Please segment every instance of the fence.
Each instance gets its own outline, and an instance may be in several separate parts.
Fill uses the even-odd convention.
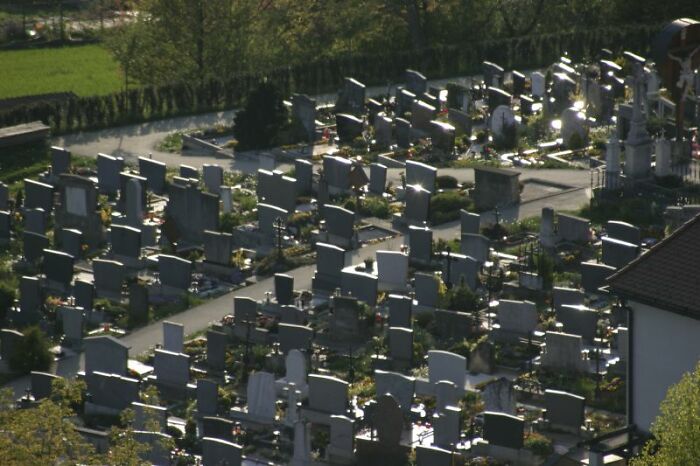
[[[97,129],[181,115],[234,108],[263,79],[271,81],[287,96],[292,92],[318,94],[335,90],[345,76],[351,76],[369,85],[383,84],[400,81],[406,68],[415,68],[433,79],[480,73],[482,61],[487,60],[498,63],[508,69],[542,67],[552,63],[565,53],[577,59],[595,56],[602,47],[618,51],[629,49],[644,54],[649,50],[652,37],[661,27],[657,25],[636,25],[596,29],[588,29],[570,32],[438,46],[417,51],[410,50],[388,54],[349,56],[275,69],[262,73],[237,75],[226,80],[212,79],[199,83],[176,83],[159,86],[148,86],[110,95],[74,98],[64,102],[46,102],[23,106],[0,113],[0,127],[38,120],[50,125],[55,133]]]

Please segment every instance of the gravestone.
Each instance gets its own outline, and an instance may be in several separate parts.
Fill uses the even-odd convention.
[[[82,308],[89,314],[93,310],[93,306],[95,295],[94,285],[90,282],[78,279],[74,281],[73,290],[73,295],[75,299],[75,306]]]
[[[58,308],[66,343],[72,346],[80,346],[82,339],[85,325],[83,309],[65,306],[63,306]]]
[[[427,92],[427,79],[424,75],[417,71],[409,69],[407,69],[404,74],[405,78],[406,89],[414,94],[421,94]]]
[[[577,109],[575,108],[566,108],[561,114],[561,136],[566,147],[570,149],[577,149],[586,144],[587,140],[587,131],[585,114]]]
[[[594,262],[583,262],[580,264],[581,270],[581,285],[584,290],[589,293],[597,293],[599,288],[606,284],[606,279],[615,273],[616,268],[607,265]]]
[[[546,417],[552,428],[569,432],[578,436],[585,419],[585,398],[580,396],[562,391],[547,389],[545,391],[544,398],[546,413]]]
[[[437,278],[434,274],[419,273],[414,274],[414,287],[416,298],[418,305],[433,308],[437,306],[438,300],[439,283]]]
[[[373,125],[374,129],[375,143],[378,147],[382,148],[386,148],[390,146],[392,139],[392,119],[387,117],[383,114],[378,114],[374,119]]]
[[[290,324],[280,323],[278,327],[278,338],[280,345],[280,351],[284,354],[296,349],[301,350],[308,351],[311,347],[314,332],[312,328],[307,326]]]
[[[483,434],[484,438],[489,444],[508,448],[517,449],[523,448],[524,442],[524,419],[504,413],[486,411],[484,414],[484,421]]]
[[[453,382],[444,380],[436,383],[433,388],[436,401],[435,406],[436,412],[443,412],[448,406],[459,407],[459,403],[463,389],[458,388]]]
[[[88,392],[91,396],[89,402],[90,404],[112,410],[116,413],[131,407],[132,403],[139,401],[139,382],[135,379],[122,376],[118,374],[94,371],[86,374],[85,378]]]
[[[219,466],[223,464],[230,466],[241,466],[242,462],[242,452],[243,448],[239,445],[225,440],[215,438],[205,437],[202,440],[202,466]]]
[[[336,112],[344,112],[356,115],[362,115],[364,112],[364,106],[366,95],[366,86],[357,80],[350,77],[346,77],[343,82],[343,86],[339,92],[335,107]]]
[[[31,383],[31,391],[35,400],[42,400],[50,397],[52,393],[54,380],[55,381],[62,378],[54,374],[36,371],[32,371],[30,375]]]
[[[312,142],[316,139],[316,101],[308,96],[303,94],[293,94],[292,99],[292,119],[299,127],[302,131],[304,136],[304,140]]]
[[[56,228],[67,228],[76,229],[82,232],[84,241],[92,249],[97,249],[103,240],[103,225],[101,214],[98,210],[98,197],[99,193],[93,181],[89,178],[73,175],[62,175],[60,179],[61,192],[61,202],[56,212],[55,221]]]
[[[139,283],[131,283],[128,290],[129,296],[129,304],[128,308],[130,317],[135,322],[147,322],[149,313],[149,292],[147,286]]]
[[[126,183],[126,196],[125,200],[126,220],[128,225],[135,228],[142,228],[144,217],[144,207],[143,198],[145,194],[143,188],[144,183],[140,180],[135,178],[130,178]]]
[[[354,450],[354,420],[344,416],[332,415],[330,418],[330,442],[326,449],[327,456],[331,464],[351,464],[354,460],[355,455]]]
[[[139,167],[139,175],[147,179],[147,188],[158,194],[165,192],[166,178],[166,173],[167,169],[166,165],[162,162],[150,159],[139,157],[138,161]]]
[[[284,210],[288,213],[293,213],[296,208],[296,200],[298,188],[296,179],[287,176],[280,170],[271,171],[260,169],[257,171],[258,183],[256,189],[256,193],[258,197],[259,203],[271,205]]]
[[[328,184],[329,188],[331,194],[342,193],[347,192],[350,188],[350,174],[352,166],[352,162],[350,160],[337,156],[323,156],[323,175]]]
[[[295,306],[291,305],[282,305],[279,309],[280,322],[288,324],[302,325],[306,324],[307,320],[307,313],[303,310]]]
[[[405,413],[410,413],[413,401],[415,390],[415,378],[396,372],[385,371],[377,369],[375,372],[375,384],[377,397],[386,394],[390,394],[395,398],[401,409]]]
[[[518,203],[520,199],[520,195],[519,172],[497,168],[485,167],[479,167],[474,169],[475,175],[474,199],[476,208],[480,210],[489,210],[497,207],[501,208],[505,206]]]
[[[218,194],[221,186],[225,184],[224,183],[223,168],[218,165],[204,164],[202,168],[203,178],[204,184],[207,190],[211,193]]]
[[[605,227],[608,237],[620,240],[631,244],[638,245],[641,243],[641,232],[639,228],[626,222],[610,220],[606,223]]]
[[[413,357],[413,330],[409,328],[391,327],[388,329],[389,349],[389,354],[394,364],[400,367],[407,367],[412,363]]]
[[[500,331],[507,333],[505,334],[513,333],[517,335],[530,335],[536,328],[538,324],[538,314],[534,302],[526,301],[500,300],[497,309]]]
[[[196,387],[196,404],[197,414],[200,416],[216,416],[218,412],[218,387],[217,383],[211,380],[203,379],[198,379]]]
[[[316,411],[333,415],[345,415],[348,403],[348,383],[335,377],[317,374],[312,374],[308,376],[309,388],[309,409]]]
[[[476,290],[478,285],[477,280],[478,278],[479,264],[474,258],[460,254],[451,253],[449,262],[446,260],[443,265],[443,275],[449,283],[456,286],[464,284],[472,290]]]
[[[24,209],[29,209],[42,208],[47,215],[53,211],[53,186],[48,184],[28,179],[23,179],[25,192],[24,205]]]
[[[557,239],[555,231],[554,222],[555,215],[554,210],[550,207],[543,207],[541,211],[541,218],[539,240],[541,245],[545,248],[552,248],[556,245]]]
[[[8,206],[9,192],[9,188],[5,183],[1,182],[0,183],[0,210],[7,210]]]
[[[19,315],[15,315],[13,319],[17,324],[24,325],[30,325],[35,324],[42,318],[42,310],[44,302],[40,278],[36,277],[21,276],[19,286],[19,306],[20,310]]]
[[[389,311],[389,327],[398,327],[411,328],[412,306],[412,300],[410,297],[394,294],[390,294],[387,299]]]
[[[275,274],[274,279],[274,283],[275,295],[277,303],[281,305],[289,305],[293,303],[294,283],[294,279],[292,276],[283,274]]]
[[[217,265],[228,266],[231,264],[231,258],[233,251],[233,236],[229,233],[222,233],[208,230],[203,233],[204,245],[204,255],[206,261]]]
[[[434,318],[435,334],[442,339],[461,341],[474,333],[476,323],[470,314],[463,312],[452,311],[450,310],[434,309]]]
[[[312,285],[312,290],[328,291],[332,291],[341,285],[341,280],[342,270],[346,265],[345,250],[336,246],[324,243],[316,243],[317,257],[317,268],[313,278]]]
[[[395,118],[394,120],[396,135],[397,145],[401,148],[406,149],[410,147],[412,139],[411,128],[411,124],[409,121],[402,118]]]
[[[349,269],[346,269],[341,271],[341,293],[346,296],[352,296],[365,303],[371,306],[375,305],[377,301],[378,287],[379,278],[371,273]]]
[[[159,406],[146,404],[139,402],[132,402],[131,407],[134,413],[134,419],[133,424],[135,429],[140,430],[146,429],[147,425],[156,424],[160,432],[167,428],[167,408]]]
[[[59,231],[60,241],[62,251],[75,257],[78,258],[82,256],[82,234],[79,230],[73,229],[63,228]]]
[[[429,381],[433,385],[442,380],[447,380],[454,383],[457,387],[462,388],[465,386],[466,379],[467,361],[465,357],[454,353],[438,350],[429,350],[428,355]]]
[[[123,283],[126,277],[126,269],[123,263],[116,261],[101,259],[94,259],[92,264],[94,277],[94,284],[97,296],[115,297],[119,298],[121,295]]]
[[[74,257],[64,252],[47,249],[45,249],[44,254],[43,271],[50,286],[57,287],[67,291],[70,286],[73,279]]]
[[[247,404],[248,414],[257,420],[264,422],[273,422],[275,419],[275,405],[276,401],[275,382],[273,374],[266,372],[253,372],[249,377],[247,388]]]
[[[199,171],[195,168],[191,166],[182,164],[179,167],[179,173],[180,177],[187,179],[194,179],[198,180],[200,177]]]
[[[423,163],[410,160],[406,162],[406,168],[405,172],[407,185],[416,185],[421,187],[431,193],[435,193],[437,174],[438,170],[434,167]]]
[[[45,234],[46,230],[46,216],[44,210],[41,208],[34,208],[32,209],[26,209],[24,215],[24,227],[25,231],[41,234]]]
[[[0,329],[0,359],[9,364],[9,361],[13,359],[19,350],[19,348],[25,337],[21,332],[11,329],[2,328],[4,329]]]
[[[220,186],[220,197],[222,205],[222,214],[228,214],[232,213],[233,209],[233,201],[232,194],[233,188],[229,186]]]
[[[433,233],[431,229],[427,227],[422,227],[411,225],[409,228],[409,260],[413,263],[428,265],[431,261],[432,255]]]
[[[332,317],[330,324],[331,331],[334,338],[354,338],[359,336],[361,331],[360,312],[359,302],[357,297],[347,296],[336,296],[332,297],[331,303]]]
[[[485,411],[498,412],[514,415],[516,412],[516,397],[513,382],[503,377],[487,384],[483,389],[481,396],[484,403],[484,407]]]
[[[124,344],[112,336],[92,336],[84,339],[83,343],[85,355],[85,373],[88,374],[95,371],[111,374],[126,375],[128,359],[129,347]]]
[[[515,129],[516,123],[515,114],[509,106],[505,105],[500,105],[494,109],[491,115],[489,128],[494,136],[502,141],[502,144],[508,147],[512,146],[515,142]]]
[[[10,243],[12,232],[12,214],[9,212],[0,210],[0,244],[6,245]]]
[[[417,96],[413,93],[406,89],[399,87],[396,94],[396,107],[395,114],[398,116],[404,116],[405,113],[410,111],[412,107],[413,102],[415,101]]]
[[[483,61],[482,63],[483,81],[486,86],[499,86],[503,84],[503,80],[505,76],[505,70],[500,66],[496,64],[489,61]]]
[[[235,296],[233,300],[234,322],[236,325],[250,323],[255,323],[257,319],[257,303],[254,299],[247,297]]]
[[[407,254],[397,251],[387,251],[381,250],[376,252],[376,257],[377,269],[380,286],[384,289],[392,290],[405,289],[408,280],[409,264],[409,258]]]
[[[228,419],[212,416],[204,416],[201,420],[201,435],[206,438],[207,437],[228,441],[233,439],[234,422]]]
[[[346,144],[350,144],[357,138],[361,137],[364,129],[364,122],[362,119],[350,114],[342,113],[336,114],[337,133],[341,143]]]
[[[281,208],[268,204],[260,203],[257,205],[258,221],[258,225],[263,243],[268,244],[276,243],[277,233],[275,228],[275,224],[279,218],[284,225],[288,218],[288,212]]]
[[[510,109],[511,102],[512,98],[511,94],[500,88],[491,86],[487,88],[487,101],[489,110],[491,114],[493,121],[493,116],[498,108],[502,106],[502,110],[506,109]]]
[[[431,446],[416,445],[415,449],[416,455],[416,466],[457,466],[460,462],[458,455],[453,453],[449,450]]]
[[[478,262],[482,264],[489,260],[490,241],[489,238],[479,234],[468,234],[461,234],[460,251],[464,255],[470,256]]]
[[[523,94],[525,90],[526,78],[524,74],[514,69],[511,73],[512,81],[512,89],[514,95],[519,95]]]
[[[192,262],[188,260],[175,256],[162,254],[158,256],[158,266],[160,281],[163,286],[182,292],[186,292],[190,288],[192,277]]]
[[[370,177],[369,192],[378,195],[382,195],[385,191],[386,187],[387,167],[381,164],[376,163],[372,163],[370,166]]]
[[[411,125],[413,129],[429,133],[431,130],[431,123],[437,115],[437,109],[431,105],[421,100],[414,100],[411,105]]]
[[[300,159],[296,159],[294,163],[295,167],[295,174],[297,195],[302,195],[310,193],[312,189],[313,177],[313,164],[306,160]]]
[[[593,342],[597,332],[598,316],[597,311],[592,310],[583,305],[561,305],[556,310],[556,317],[558,322],[562,323],[564,332],[571,334],[582,336],[584,340],[590,343]]]
[[[163,337],[163,349],[170,352],[181,353],[184,351],[184,326],[183,324],[166,321],[162,323]]]
[[[111,196],[117,193],[120,188],[120,174],[124,169],[124,159],[120,157],[116,158],[105,154],[98,154],[97,161],[97,174],[99,190],[102,194],[107,194]]]
[[[297,388],[307,387],[307,359],[304,353],[297,349],[290,350],[285,358],[285,368],[286,370],[285,379],[287,383],[293,383]]]
[[[434,436],[434,445],[445,447],[452,445],[457,444],[460,438],[461,424],[461,413],[459,407],[448,406],[442,412],[433,414]]]
[[[552,293],[552,299],[555,310],[557,310],[564,305],[583,305],[585,298],[585,293],[577,289],[562,287],[554,287]]]
[[[41,260],[44,256],[44,252],[49,246],[49,241],[48,237],[42,234],[34,233],[25,230],[22,235],[23,241],[23,256],[26,262],[35,264]]]
[[[430,210],[431,192],[418,185],[407,185],[405,195],[405,209],[403,215],[404,220],[409,224],[420,225],[424,225],[428,219]]]
[[[531,73],[531,85],[532,95],[535,97],[542,98],[545,96],[546,88],[546,82],[545,75],[538,71]]]
[[[227,346],[228,338],[227,334],[217,331],[209,330],[206,335],[207,345],[207,364],[211,369],[219,371],[225,370],[226,346]]]
[[[461,234],[480,234],[480,222],[481,218],[480,214],[476,213],[469,212],[465,210],[460,210],[460,216]]]
[[[325,204],[322,210],[328,236],[329,243],[342,247],[350,248],[355,232],[354,226],[355,220],[355,213],[349,210],[335,205]]]
[[[155,349],[154,372],[158,383],[178,387],[183,387],[187,385],[189,381],[189,356],[182,353],[177,353],[159,349]]]
[[[493,343],[489,341],[480,341],[470,353],[468,364],[469,371],[473,373],[481,373],[492,374],[495,370],[495,347]]]
[[[57,177],[62,174],[70,172],[71,168],[71,152],[63,147],[51,146],[51,173],[52,177]]]
[[[581,372],[584,368],[584,362],[581,355],[582,349],[582,337],[578,335],[574,335],[549,331],[545,333],[545,348],[541,356],[541,361],[542,367],[557,370],[561,370],[575,372]]]
[[[609,237],[602,237],[602,260],[604,264],[618,268],[624,267],[637,257],[639,250],[639,246],[631,243]]]
[[[139,260],[141,253],[141,230],[130,226],[120,225],[112,225],[110,235],[112,253],[121,260]]]
[[[177,238],[173,241],[194,244],[201,244],[204,230],[219,231],[219,197],[214,194],[202,192],[196,182],[188,182],[184,185],[170,184],[168,188],[168,203],[166,209],[166,217],[172,221]]]

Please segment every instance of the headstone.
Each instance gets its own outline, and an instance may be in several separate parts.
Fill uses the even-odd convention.
[[[90,282],[78,279],[74,281],[73,290],[73,295],[75,299],[75,306],[82,308],[89,314],[93,309],[93,306],[95,295],[94,285]]]
[[[165,321],[162,325],[163,335],[163,348],[164,350],[176,353],[182,353],[184,350],[184,324]]]
[[[584,368],[581,354],[582,348],[582,336],[547,331],[545,335],[545,349],[541,356],[542,367],[551,369],[578,372]]]
[[[377,396],[377,403],[374,412],[372,423],[377,432],[377,436],[380,443],[388,446],[393,445],[399,445],[403,429],[403,416],[396,400],[392,395],[388,394]]]
[[[377,369],[375,372],[375,383],[377,397],[386,394],[391,394],[396,400],[404,413],[409,413],[411,410],[415,389],[415,378],[396,372],[390,372]]]
[[[427,79],[424,75],[417,71],[409,69],[405,70],[405,82],[407,90],[417,95],[426,92],[427,88]]]
[[[247,402],[248,414],[255,418],[265,422],[270,422],[274,421],[276,412],[275,409],[276,398],[275,389],[275,383],[273,374],[266,372],[253,372],[249,378],[247,388]]]
[[[41,319],[42,315],[43,297],[41,283],[40,279],[37,277],[21,276],[19,286],[19,301],[20,313],[13,318],[19,325],[30,325],[35,324]]]
[[[219,371],[223,371],[225,367],[226,348],[228,340],[228,336],[224,333],[216,331],[210,330],[206,333],[207,345],[207,365],[212,369]]]
[[[139,323],[148,321],[149,309],[149,292],[147,286],[139,283],[131,283],[128,290],[129,296],[129,307],[128,307],[130,318]]]
[[[202,440],[202,466],[219,466],[223,464],[230,466],[241,466],[242,462],[242,447],[234,443],[216,438],[204,437]]]
[[[414,100],[411,106],[411,126],[415,129],[428,133],[431,129],[431,121],[433,121],[437,113],[437,109],[421,100]]]
[[[450,450],[429,446],[418,445],[415,447],[416,457],[416,466],[453,466],[459,462],[455,459],[457,454],[453,454]]]
[[[662,137],[656,140],[655,145],[656,164],[655,165],[655,175],[658,177],[664,177],[671,174],[672,154],[672,141],[671,141]]]
[[[107,408],[116,411],[121,411],[131,407],[132,403],[139,401],[139,384],[138,380],[122,376],[118,374],[95,371],[86,374],[87,390],[91,397],[89,402],[94,405]]]
[[[370,193],[374,194],[381,195],[385,192],[386,186],[387,167],[383,165],[376,163],[371,163],[370,166],[370,180],[369,189]]]
[[[122,288],[126,275],[126,269],[123,263],[110,260],[98,259],[94,259],[92,264],[93,268],[95,290],[98,296],[121,296]]]
[[[112,374],[126,375],[129,348],[121,342],[115,338],[110,336],[94,336],[84,338],[83,344],[85,351],[85,374],[96,371]]]
[[[274,278],[275,296],[278,304],[283,305],[290,305],[293,301],[294,283],[294,279],[292,276],[283,274],[275,274]]]
[[[383,114],[378,114],[374,119],[373,125],[374,129],[375,143],[378,147],[385,148],[391,146],[392,136],[392,119],[387,117]]]
[[[618,268],[624,267],[637,257],[640,249],[638,245],[630,243],[617,239],[609,237],[602,237],[602,259],[604,264]]]
[[[221,186],[224,185],[223,168],[217,165],[204,164],[202,169],[203,177],[204,184],[207,190],[211,193],[218,194]]]
[[[554,287],[552,293],[552,299],[555,310],[557,310],[564,305],[583,305],[585,298],[585,293],[577,289],[561,287]]]
[[[519,172],[503,169],[487,167],[479,167],[474,169],[475,175],[474,199],[476,208],[483,210],[488,210],[515,204],[520,201],[520,195]]]
[[[0,182],[0,210],[7,210],[8,206],[9,193],[9,189],[7,185],[4,183]]]
[[[316,101],[308,96],[303,94],[294,94],[292,97],[292,119],[300,125],[305,137],[305,141],[313,142],[316,138]]]
[[[433,415],[434,435],[434,444],[439,446],[446,447],[459,443],[461,427],[460,410],[458,407],[448,406],[443,411]]]
[[[158,256],[158,266],[160,281],[162,285],[179,291],[186,292],[189,288],[191,284],[192,266],[192,262],[188,260],[175,256],[162,254]]]
[[[524,419],[504,413],[486,411],[484,414],[484,439],[493,445],[515,449],[519,449],[523,447],[524,441]]]
[[[357,138],[362,136],[364,127],[364,123],[362,119],[350,114],[340,113],[336,115],[337,132],[341,143],[348,144],[352,143]]]
[[[74,257],[64,252],[45,249],[44,254],[43,271],[48,282],[60,287],[65,290],[69,288],[73,279]]]
[[[346,266],[345,250],[336,246],[324,243],[317,243],[316,247],[317,251],[317,269],[314,276],[312,286],[313,290],[332,291],[341,285],[341,271]]]
[[[82,234],[79,230],[64,228],[60,230],[60,242],[62,251],[75,257],[78,258],[82,256]]]
[[[27,231],[39,234],[45,234],[46,230],[46,216],[43,208],[34,208],[32,209],[26,209],[24,215],[24,225],[25,231]]]
[[[500,66],[494,63],[487,61],[483,61],[482,63],[483,81],[486,86],[498,86],[502,85],[505,74],[505,70]]]
[[[355,223],[355,214],[349,210],[335,205],[327,204],[322,207],[323,216],[325,220],[326,228],[329,236],[328,240],[332,244],[343,247],[350,247],[355,233],[354,225]]]
[[[306,324],[307,320],[307,312],[295,306],[291,305],[282,305],[279,309],[280,322],[287,324],[302,325]]]
[[[24,205],[25,209],[29,209],[42,208],[47,215],[51,213],[53,209],[53,186],[48,184],[28,179],[24,179],[24,186],[25,194]]]
[[[503,144],[510,147],[514,142],[516,121],[514,113],[510,107],[505,105],[500,105],[495,108],[491,114],[490,125],[490,129],[494,136],[503,140]]]
[[[313,175],[313,164],[306,160],[300,159],[296,159],[294,163],[295,165],[295,174],[297,193],[299,195],[310,193],[312,189]]]
[[[377,268],[380,285],[384,289],[392,290],[401,289],[405,289],[408,278],[409,266],[409,259],[408,255],[397,251],[385,251],[381,250],[376,252],[377,264]]]
[[[461,234],[480,234],[480,224],[481,218],[480,214],[476,213],[469,212],[465,210],[460,210],[460,216]]]
[[[524,74],[514,69],[511,74],[512,78],[512,86],[514,95],[521,95],[525,90],[526,78]]]
[[[366,89],[365,85],[354,79],[349,77],[345,77],[343,83],[343,87],[339,93],[335,108],[337,112],[345,112],[356,115],[362,115],[364,111],[364,106],[366,95]]]
[[[188,179],[199,179],[200,177],[199,171],[195,168],[187,165],[181,164],[179,167],[179,171],[180,177]]]
[[[411,328],[412,305],[412,301],[410,297],[394,294],[390,294],[387,299],[389,311],[389,327],[396,327]]]
[[[19,350],[20,345],[23,341],[25,337],[22,333],[16,330],[3,328],[4,329],[0,329],[0,360],[9,364],[9,361],[13,359]]]
[[[98,154],[97,161],[97,170],[98,184],[100,192],[105,194],[112,195],[116,194],[120,187],[120,174],[124,169],[124,158],[117,158],[103,154]]]
[[[637,245],[641,244],[641,230],[637,227],[628,223],[620,221],[611,220],[606,223],[605,227],[608,237],[616,239]]]
[[[583,305],[561,305],[556,310],[556,317],[559,322],[563,324],[563,330],[567,333],[582,336],[588,342],[592,342],[596,336],[597,331],[598,315],[597,311],[592,310]]]
[[[405,367],[412,363],[413,355],[413,330],[409,328],[391,327],[388,329],[389,349],[389,354],[393,362],[398,365]]]
[[[217,265],[228,266],[231,264],[231,258],[233,251],[233,246],[234,242],[233,237],[230,233],[222,233],[206,230],[203,235],[204,241],[204,255],[206,261]]]
[[[228,441],[233,440],[233,434],[234,422],[228,419],[211,416],[204,416],[201,420],[201,435],[206,438],[208,437]]]
[[[540,235],[539,237],[540,243],[544,248],[553,248],[556,244],[557,239],[554,227],[554,218],[555,214],[553,209],[550,207],[543,207],[541,212]]]
[[[178,387],[183,387],[187,385],[189,381],[189,356],[182,353],[177,353],[159,349],[155,349],[154,372],[158,383]]]
[[[62,326],[66,342],[71,345],[80,345],[83,335],[85,325],[83,309],[64,306],[59,308],[59,313],[61,318]]]
[[[459,402],[464,390],[460,388],[452,382],[445,380],[436,383],[433,388],[436,400],[435,408],[437,412],[443,412],[448,406],[459,407]]]
[[[332,464],[335,460],[340,464],[354,461],[354,420],[344,416],[332,415],[330,418],[330,442],[326,450],[329,459]]]
[[[597,293],[599,288],[605,285],[608,277],[615,273],[615,267],[610,266],[594,262],[583,262],[580,264],[581,268],[581,285],[584,290],[589,293]]]
[[[309,409],[316,411],[333,415],[345,415],[348,403],[348,383],[344,381],[334,377],[316,374],[312,374],[308,376],[309,388]]]
[[[429,383],[434,384],[442,380],[447,380],[452,382],[460,388],[465,386],[466,379],[467,361],[465,357],[454,353],[438,350],[429,350],[428,355]]]
[[[412,224],[423,225],[427,222],[430,210],[431,192],[418,185],[406,185],[405,200],[406,204],[403,216],[407,223]]]
[[[219,387],[213,380],[201,379],[197,379],[197,413],[201,416],[216,416],[219,410]]]
[[[493,343],[489,341],[480,341],[471,351],[469,357],[468,366],[470,373],[481,373],[492,374],[495,370],[495,347]]]
[[[276,242],[277,233],[274,226],[279,218],[285,224],[288,218],[288,213],[286,210],[264,203],[260,203],[257,205],[258,215],[258,226],[262,237],[262,241],[267,244],[272,244]]]
[[[546,412],[546,416],[552,428],[566,431],[578,435],[585,419],[585,398],[569,393],[562,391],[546,389],[544,397]]]
[[[143,224],[144,214],[143,197],[144,195],[141,181],[134,178],[132,178],[127,181],[126,188],[126,217],[128,225],[139,229]]]
[[[455,286],[464,284],[472,290],[476,290],[478,286],[477,280],[478,278],[479,264],[474,258],[460,254],[450,253],[450,261],[445,261],[443,268],[443,277],[446,277],[446,281]]]
[[[126,259],[135,260],[139,259],[141,252],[141,230],[130,226],[120,225],[112,225],[110,237],[112,245],[112,251],[115,256],[126,261]]]
[[[545,75],[538,71],[531,73],[531,81],[532,95],[539,98],[544,98],[546,89],[546,84]]]
[[[418,305],[433,308],[437,306],[438,298],[439,283],[435,275],[422,273],[416,273],[414,277],[414,288]]]
[[[26,262],[32,263],[36,263],[44,257],[44,250],[49,247],[49,241],[48,237],[42,234],[34,233],[27,231],[23,231],[23,256]]]
[[[528,301],[523,301],[503,300],[499,301],[497,312],[501,331],[508,333],[514,333],[520,335],[530,335],[536,328],[538,324],[538,315],[535,303]]]
[[[51,174],[53,177],[57,177],[62,174],[70,172],[71,168],[71,152],[64,148],[53,146],[51,149]]]
[[[53,389],[53,382],[61,378],[61,377],[54,374],[36,371],[32,371],[30,375],[31,383],[31,391],[35,400],[42,400],[50,397]]]
[[[437,174],[438,170],[434,167],[423,163],[410,160],[406,162],[406,185],[416,185],[421,187],[431,193],[435,192]]]
[[[284,354],[296,349],[305,351],[310,349],[314,331],[309,326],[280,323],[278,327],[278,337],[280,345],[280,351]]]
[[[0,244],[4,245],[9,244],[11,238],[12,228],[12,214],[7,211],[0,211]]]
[[[559,239],[563,241],[580,242],[588,242],[591,236],[590,229],[590,221],[584,218],[574,216],[560,213],[556,215],[558,219],[557,226],[557,234]]]
[[[430,122],[430,133],[433,147],[442,151],[446,154],[452,154],[455,147],[455,141],[456,129],[452,124],[440,121],[434,120]]]
[[[409,258],[412,263],[424,264],[428,265],[431,261],[432,255],[433,233],[431,229],[427,227],[411,226],[409,228]]]
[[[461,234],[460,252],[465,255],[472,257],[477,261],[482,264],[489,260],[490,242],[489,238],[479,234],[468,234]]]
[[[139,167],[139,175],[147,179],[147,188],[158,194],[165,192],[166,176],[167,167],[163,162],[141,157],[138,158]]]
[[[513,382],[503,377],[490,383],[485,386],[482,392],[481,397],[484,403],[484,407],[485,411],[498,412],[514,415],[516,412],[516,399]]]
[[[405,149],[410,147],[412,139],[411,132],[411,124],[409,121],[402,118],[395,118],[394,120],[396,135],[397,145],[401,148]]]
[[[285,358],[285,363],[286,373],[285,378],[287,383],[292,383],[299,388],[307,386],[307,360],[305,354],[298,349],[294,349],[289,351],[289,352]]]
[[[157,427],[158,431],[166,430],[167,426],[167,408],[159,406],[146,404],[139,402],[132,402],[131,407],[134,413],[134,428],[138,430],[143,430],[148,428],[147,426]]]
[[[561,114],[561,135],[565,145],[570,149],[578,149],[585,145],[587,137],[586,120],[584,113],[575,108],[566,108]]]
[[[345,296],[352,296],[365,303],[371,306],[376,305],[378,290],[378,277],[371,273],[349,269],[346,269],[341,271],[341,293]]]

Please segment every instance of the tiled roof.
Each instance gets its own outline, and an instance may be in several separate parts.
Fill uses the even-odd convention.
[[[654,306],[661,309],[700,319],[700,214],[682,226],[668,237],[607,279],[612,291],[622,297]]]

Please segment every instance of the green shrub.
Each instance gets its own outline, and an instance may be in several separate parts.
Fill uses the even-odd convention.
[[[50,368],[53,357],[50,351],[49,341],[43,333],[38,327],[30,327],[24,331],[24,338],[20,340],[15,351],[9,361],[9,365],[12,371],[17,373],[26,374],[32,371],[44,371]]]
[[[438,189],[456,189],[458,186],[458,180],[454,177],[448,175],[436,176],[436,185]]]
[[[468,209],[470,206],[470,200],[460,192],[452,191],[435,194],[431,199],[429,220],[434,225],[440,224],[459,219],[461,209]]]
[[[240,215],[230,212],[232,213],[225,213],[220,216],[220,227],[221,231],[225,232],[230,233],[234,228],[242,223]]]
[[[2,321],[5,317],[10,308],[14,304],[15,296],[15,287],[10,283],[4,281],[0,283],[0,321]]]
[[[531,432],[526,434],[526,437],[524,443],[524,447],[528,449],[538,456],[543,457],[549,456],[553,452],[553,448],[552,441],[548,438],[543,435],[536,432]]]
[[[363,200],[360,206],[360,214],[362,215],[379,218],[388,218],[390,214],[389,204],[387,200],[383,198],[373,196],[369,196]]]

